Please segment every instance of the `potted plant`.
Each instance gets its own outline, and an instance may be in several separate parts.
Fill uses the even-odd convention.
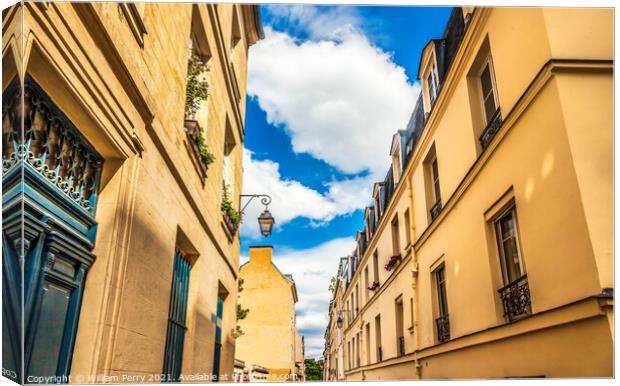
[[[368,287],[368,290],[373,291],[377,289],[378,287],[379,289],[380,283],[378,281],[374,281],[370,287]]]
[[[221,210],[226,224],[231,234],[235,234],[238,227],[240,221],[240,217],[239,213],[233,208],[232,203],[229,198],[228,190],[226,184],[223,187],[223,195],[221,205]]]
[[[390,271],[400,262],[402,258],[401,258],[400,254],[396,254],[398,255],[391,256],[388,262],[384,267],[384,268],[386,271]]]
[[[193,142],[193,147],[200,160],[206,168],[214,161],[215,157],[209,150],[206,143],[203,130],[198,123],[196,119],[196,113],[201,102],[207,100],[209,88],[208,82],[200,77],[207,69],[206,65],[202,62],[196,51],[192,49],[188,63],[188,72],[186,89],[185,108],[185,126],[188,136]]]
[[[209,85],[207,81],[201,78],[201,76],[207,69],[207,65],[203,63],[195,49],[191,49],[190,56],[188,62],[188,69],[186,89],[185,108],[186,119],[195,120],[195,115],[202,101],[206,101],[208,97]]]

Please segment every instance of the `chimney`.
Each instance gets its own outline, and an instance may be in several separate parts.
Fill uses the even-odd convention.
[[[270,264],[272,261],[272,246],[251,246],[249,249],[249,258],[250,262],[262,264]]]

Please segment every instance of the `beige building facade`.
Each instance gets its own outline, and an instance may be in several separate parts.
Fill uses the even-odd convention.
[[[613,367],[613,11],[609,9],[563,8],[456,8],[450,17],[443,36],[430,41],[421,54],[419,75],[422,92],[406,128],[395,133],[390,151],[392,162],[386,180],[375,185],[372,207],[367,208],[365,230],[359,233],[356,252],[342,261],[338,277],[343,290],[335,292],[326,339],[326,379],[362,380],[533,377],[612,377]],[[344,373],[340,374],[336,358],[344,357]],[[338,334],[343,334],[343,345],[336,345]]]
[[[239,303],[249,311],[246,317],[238,322],[243,334],[236,341],[236,359],[245,362],[246,367],[259,366],[268,369],[268,381],[298,381],[303,380],[303,337],[298,332],[296,326],[295,304],[298,300],[295,283],[291,275],[282,274],[273,262],[272,246],[250,247],[249,261],[242,265],[239,272],[239,276],[243,281],[243,290],[239,295]]]
[[[19,226],[3,221],[3,253],[7,256],[29,255],[25,287],[34,289],[25,296],[25,369],[19,369],[20,343],[3,340],[4,364],[25,382],[55,381],[87,383],[112,382],[208,381],[214,378],[232,377],[235,345],[231,332],[236,323],[236,305],[239,258],[239,238],[234,213],[238,210],[241,187],[247,60],[248,48],[263,36],[257,6],[233,4],[25,2],[3,12],[3,188],[11,191],[13,175],[23,174],[27,182],[21,195],[26,213],[27,238],[13,240],[9,230]],[[195,82],[209,97],[187,99],[191,63],[199,69]],[[5,220],[20,197],[3,195]],[[2,313],[7,323],[17,320],[18,308]],[[224,185],[233,211],[223,211]],[[23,106],[14,98],[23,91],[26,99]],[[20,134],[19,119],[23,114],[25,132]],[[20,159],[23,149],[31,155]],[[9,301],[15,289],[8,288]]]

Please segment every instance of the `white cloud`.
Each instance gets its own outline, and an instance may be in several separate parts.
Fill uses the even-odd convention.
[[[336,274],[340,257],[350,254],[356,245],[353,237],[333,239],[308,249],[274,249],[274,263],[282,273],[292,274],[298,291],[298,301],[296,305],[297,315],[297,328],[305,335],[306,357],[317,357],[323,354],[323,334],[328,321],[328,306],[332,295],[328,290],[330,278]],[[247,261],[247,257],[243,257],[242,261]]]
[[[409,83],[403,68],[394,63],[390,55],[371,45],[366,37],[353,28],[339,34],[339,39],[310,40],[300,43],[286,33],[274,31],[265,27],[266,38],[250,48],[248,94],[257,98],[260,106],[266,113],[269,123],[283,126],[291,138],[295,153],[306,153],[329,164],[346,173],[356,173],[368,170],[375,179],[381,178],[389,163],[389,147],[392,135],[396,130],[405,128],[419,90],[418,86]],[[306,16],[299,16],[298,20],[306,20]]]
[[[267,5],[268,13],[269,17],[275,22],[285,22],[288,30],[294,32],[304,31],[310,38],[319,39],[324,38],[333,39],[337,39],[343,35],[358,30],[362,22],[362,18],[354,7],[341,6],[332,8],[301,4],[295,4],[291,5]]]
[[[371,181],[363,177],[327,182],[328,190],[323,194],[306,186],[295,180],[283,179],[279,171],[279,164],[269,160],[253,160],[251,151],[244,149],[243,166],[244,164],[243,184],[245,193],[261,193],[270,195],[273,200],[269,208],[276,221],[276,229],[297,217],[305,217],[319,224],[330,221],[336,216],[348,214],[367,205],[370,200],[371,188]],[[258,201],[248,206],[245,211],[241,231],[243,237],[259,238],[259,229],[255,220],[264,209]]]

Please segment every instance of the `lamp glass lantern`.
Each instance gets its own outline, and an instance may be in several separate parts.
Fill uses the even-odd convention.
[[[265,209],[258,218],[258,221],[261,233],[265,237],[270,235],[272,233],[272,229],[275,222],[275,220],[268,209]]]
[[[343,320],[341,316],[339,316],[336,321],[337,326],[340,330],[342,328],[343,324]]]

